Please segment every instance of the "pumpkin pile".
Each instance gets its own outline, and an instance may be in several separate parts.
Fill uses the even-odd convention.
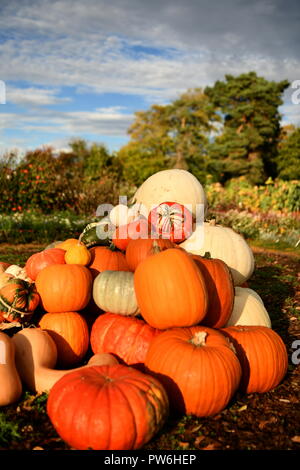
[[[11,338],[4,332],[0,332],[0,350],[6,359],[0,362],[0,401],[1,407],[20,399],[23,384],[34,392],[49,392],[47,409],[50,420],[62,439],[75,449],[138,449],[150,440],[165,423],[170,413],[191,414],[199,417],[212,416],[225,409],[238,390],[242,393],[264,393],[276,387],[284,378],[288,364],[287,350],[281,338],[271,327],[271,320],[259,295],[245,284],[254,272],[254,255],[243,237],[231,229],[209,222],[197,223],[200,208],[205,215],[207,203],[204,190],[196,178],[185,170],[174,169],[157,172],[139,187],[129,208],[120,204],[99,222],[89,224],[78,239],[73,238],[55,243],[28,259],[24,268],[1,265],[0,284],[0,319],[3,331],[14,326],[20,328]]]

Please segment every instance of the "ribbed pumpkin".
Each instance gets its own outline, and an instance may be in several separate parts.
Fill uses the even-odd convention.
[[[93,285],[93,299],[97,306],[104,311],[125,315],[135,315],[139,313],[134,287],[133,272],[117,271],[111,271],[107,270],[99,274],[95,279]]]
[[[91,297],[92,289],[92,276],[88,268],[78,265],[59,264],[46,267],[37,275],[36,284],[37,290],[40,295],[42,304],[44,308],[47,312],[59,312],[78,311],[83,309],[88,303]]]
[[[121,251],[113,250],[110,248],[102,246],[97,246],[90,248],[91,257],[91,261],[89,267],[93,277],[94,278],[101,272],[108,270],[117,271],[130,271],[125,256]]]
[[[230,340],[233,344],[235,348],[242,367],[242,377],[240,385],[240,389],[246,393],[264,393],[276,387],[283,379],[287,372],[288,363],[288,359],[286,347],[281,338],[275,331],[270,328],[263,326],[240,326],[238,325],[225,328],[221,330]]]
[[[125,251],[130,241],[130,240],[134,239],[147,238],[150,233],[149,225],[147,219],[143,218],[140,218],[136,220],[129,223],[125,225],[118,226],[115,231],[112,240],[113,244],[119,249]]]
[[[54,427],[61,438],[73,448],[80,450],[130,450],[139,449],[153,437],[165,423],[169,411],[167,395],[162,385],[154,378],[129,367],[121,365],[113,366],[94,366],[88,367],[83,370],[70,373],[62,378],[54,385],[50,392],[47,404],[47,412]]]
[[[234,304],[232,312],[229,318],[224,326],[246,325],[257,325],[266,326],[271,328],[271,320],[269,315],[260,296],[253,290],[249,288],[243,287],[235,287],[235,291]]]
[[[19,322],[21,323],[30,320],[40,301],[40,297],[34,284],[21,279],[13,278],[8,280],[4,286],[0,290],[0,321],[13,322]]]
[[[99,316],[93,324],[90,339],[91,347],[94,354],[103,353],[109,353],[113,354],[128,365],[139,365],[143,364],[150,344],[154,337],[161,333],[159,330],[153,328],[142,320],[136,318],[128,317],[108,312]]]
[[[203,256],[208,252],[212,258],[220,259],[226,263],[231,271],[233,277],[234,285],[241,285],[250,278],[253,273],[255,265],[253,253],[251,249],[243,237],[232,229],[218,225],[212,221],[199,224],[195,231],[190,238],[181,243],[180,247],[191,253]]]
[[[43,315],[39,322],[39,327],[48,332],[56,344],[57,350],[57,360],[59,366],[66,367],[72,366],[79,363],[84,357],[87,352],[89,344],[89,335],[88,326],[83,316],[76,312],[65,312],[61,313],[47,313]]]
[[[188,253],[177,248],[171,248],[148,257],[137,266],[134,275],[134,283],[137,300],[141,313],[146,322],[156,328],[165,329],[173,327],[178,327],[191,326],[200,322],[204,317],[206,313],[208,304],[208,299],[206,287],[204,279],[196,264]]]
[[[179,413],[192,414],[200,417],[215,415],[226,407],[239,385],[241,377],[241,367],[238,359],[225,337],[216,330],[207,327],[196,326],[189,328],[176,328],[165,331],[155,338],[150,345],[145,362],[146,372],[153,374],[165,386],[172,408]]]
[[[146,239],[141,239],[131,240],[128,245],[126,249],[126,260],[129,267],[131,271],[135,271],[135,270],[139,263],[149,256],[155,253],[154,246],[158,246],[162,250],[169,248],[172,248],[176,245],[168,239],[158,239],[148,238]]]
[[[65,251],[59,248],[51,248],[34,254],[29,257],[26,263],[25,268],[28,275],[31,279],[35,281],[39,272],[48,266],[56,264],[64,264],[65,262],[64,255],[65,257]]]

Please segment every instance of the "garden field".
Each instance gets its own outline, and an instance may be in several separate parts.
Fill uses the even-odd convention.
[[[252,245],[255,256],[256,268],[252,277],[247,284],[261,296],[270,315],[273,329],[281,336],[287,347],[289,360],[288,373],[282,383],[275,389],[266,393],[245,395],[238,392],[226,408],[214,417],[206,418],[171,416],[163,428],[143,449],[151,451],[172,450],[300,450],[300,374],[299,363],[300,355],[297,351],[300,339],[300,292],[299,288],[300,258],[297,252],[290,251],[268,250]],[[36,395],[24,390],[21,400],[15,404],[0,409],[0,449],[19,450],[65,450],[69,448],[56,433],[46,413],[47,394]],[[2,261],[23,264],[31,254],[43,249],[45,245],[35,243],[14,245],[2,243],[0,247],[0,257]]]

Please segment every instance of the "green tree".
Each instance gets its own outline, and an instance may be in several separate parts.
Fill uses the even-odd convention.
[[[220,171],[221,180],[225,181],[233,177],[245,175],[254,183],[261,183],[269,176],[276,177],[276,164],[277,142],[280,132],[280,115],[278,108],[282,103],[282,94],[289,85],[287,80],[279,82],[269,81],[262,77],[258,77],[254,71],[237,76],[225,75],[225,81],[218,81],[211,87],[206,87],[205,92],[211,101],[216,107],[223,119],[223,132],[215,138],[210,147],[210,154],[211,164]]]
[[[136,184],[140,184],[146,178],[156,171],[167,168],[176,168],[187,169],[194,173],[197,177],[205,182],[207,166],[207,150],[210,132],[215,129],[215,123],[220,120],[208,98],[200,88],[189,90],[174,101],[166,105],[154,105],[148,110],[135,113],[135,121],[129,129],[130,141],[119,151],[118,156],[123,166],[123,175]]]
[[[282,130],[282,137],[281,141],[278,146],[277,166],[278,170],[278,178],[286,180],[293,180],[300,179],[300,127],[297,128],[289,126],[285,126]]]

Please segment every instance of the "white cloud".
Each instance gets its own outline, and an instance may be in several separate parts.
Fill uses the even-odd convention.
[[[6,88],[6,99],[7,103],[10,103],[32,107],[39,106],[44,106],[57,104],[71,101],[71,99],[67,97],[58,97],[59,90],[55,89],[44,89],[35,87],[19,88],[8,85]]]

